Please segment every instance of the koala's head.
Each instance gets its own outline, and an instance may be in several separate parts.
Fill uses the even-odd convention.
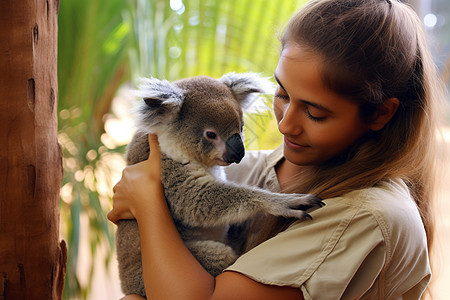
[[[239,163],[244,156],[243,135],[243,114],[242,109],[248,107],[256,98],[257,94],[270,92],[272,85],[269,80],[252,73],[229,73],[218,79],[205,76],[192,77],[173,82],[151,78],[145,78],[136,93],[141,99],[136,109],[138,130],[145,133],[156,133],[159,138],[161,152],[178,161],[185,162],[194,160],[202,163],[207,166],[220,165],[227,165],[234,162]]]

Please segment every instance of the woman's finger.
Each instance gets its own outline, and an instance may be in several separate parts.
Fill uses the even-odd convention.
[[[123,199],[123,197],[116,194],[113,197],[113,206],[112,210],[108,212],[107,217],[110,221],[116,224],[119,220],[126,219],[134,219],[134,215],[129,211],[129,207],[127,206],[126,199]]]
[[[108,212],[107,215],[107,219],[113,223],[116,224],[117,222],[117,217],[113,211],[112,210]]]
[[[113,209],[107,213],[107,216],[108,220],[115,224],[120,220],[128,220],[135,219],[135,218],[131,212],[126,211],[118,214],[115,209]]]

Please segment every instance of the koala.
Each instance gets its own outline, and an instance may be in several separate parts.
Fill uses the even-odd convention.
[[[148,158],[149,150],[147,133],[157,134],[161,153],[161,176],[167,203],[181,237],[187,247],[209,273],[215,276],[219,274],[236,260],[237,255],[231,246],[227,245],[227,231],[229,224],[241,222],[259,213],[302,219],[310,217],[304,210],[317,206],[323,206],[321,200],[313,195],[273,193],[259,188],[234,184],[224,180],[220,169],[224,166],[241,161],[245,153],[243,141],[243,109],[256,99],[259,93],[266,93],[268,87],[272,86],[268,80],[252,73],[229,73],[218,79],[205,76],[192,77],[173,82],[151,78],[144,79],[137,92],[137,96],[141,98],[135,110],[137,121],[137,131],[128,146],[126,156],[128,164],[135,164]],[[138,227],[136,220],[123,220],[118,223],[116,239],[118,264],[122,290],[126,294],[138,294],[145,297],[142,269]]]

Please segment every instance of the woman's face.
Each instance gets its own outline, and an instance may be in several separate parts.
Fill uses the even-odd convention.
[[[319,56],[306,51],[297,45],[289,45],[282,51],[275,75],[278,85],[274,98],[274,113],[278,123],[279,130],[284,136],[284,156],[290,162],[297,165],[319,165],[339,155],[351,145],[360,137],[369,130],[369,125],[361,120],[358,111],[358,105],[345,97],[341,96],[326,88],[321,79],[322,62]]]

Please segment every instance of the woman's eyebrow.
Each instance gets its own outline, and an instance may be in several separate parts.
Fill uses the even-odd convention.
[[[319,104],[311,102],[306,100],[302,100],[300,99],[299,101],[306,104],[314,107],[321,110],[325,111],[329,113],[332,113],[332,111],[325,107]],[[280,87],[286,92],[286,90],[280,82],[275,73],[274,76],[274,77]]]
[[[325,107],[319,104],[311,102],[304,100],[300,100],[301,102],[316,108],[320,110],[326,111],[327,112],[331,114],[333,113],[332,111]]]
[[[286,90],[280,82],[275,73],[274,76],[274,77],[279,86],[285,91],[286,91]]]

